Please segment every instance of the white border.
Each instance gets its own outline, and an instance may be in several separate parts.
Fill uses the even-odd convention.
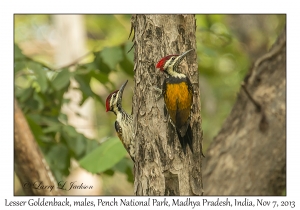
[[[1,156],[0,161],[1,170],[0,191],[1,195],[0,204],[0,209],[14,209],[17,207],[4,207],[5,199],[12,200],[24,200],[28,201],[31,197],[13,197],[13,88],[13,13],[20,13],[109,13],[113,14],[120,13],[198,13],[220,13],[225,14],[238,13],[278,13],[287,14],[287,107],[287,197],[246,197],[251,200],[262,199],[274,201],[296,201],[297,210],[300,204],[299,199],[299,179],[300,175],[299,164],[299,144],[300,140],[299,136],[300,118],[299,113],[300,106],[299,99],[300,91],[299,82],[300,78],[299,57],[299,18],[298,5],[295,1],[291,2],[271,1],[239,1],[241,0],[229,1],[159,1],[155,0],[151,1],[87,1],[38,1],[34,0],[20,1],[6,1],[4,0],[0,2],[1,17],[0,22],[1,30],[0,34],[1,72],[2,77],[0,82],[1,100],[1,107],[0,111],[1,121],[1,141],[0,152]],[[141,197],[117,197],[117,199],[125,198],[130,199],[142,200],[147,198]],[[85,197],[67,197],[72,202],[75,200],[84,200]],[[96,202],[101,197],[89,197],[88,199]],[[243,199],[243,197],[229,197],[230,200],[239,199]],[[218,197],[206,197],[199,200],[207,198],[215,201]],[[114,198],[105,196],[101,198],[109,200]],[[154,199],[164,199],[161,197],[151,197]],[[250,207],[240,207],[237,209],[245,209]],[[176,197],[169,197],[169,202]],[[65,196],[57,199],[64,200]],[[45,197],[50,200],[54,197]],[[99,208],[106,209],[105,207],[97,207]],[[221,199],[226,199],[226,197],[221,197]],[[129,209],[133,207],[123,207]]]

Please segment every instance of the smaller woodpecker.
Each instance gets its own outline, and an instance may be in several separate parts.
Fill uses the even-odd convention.
[[[115,129],[119,138],[123,144],[125,148],[131,157],[134,162],[135,151],[134,148],[134,143],[133,130],[132,126],[133,120],[132,115],[127,114],[123,109],[121,104],[122,100],[122,95],[125,87],[128,81],[128,80],[121,86],[120,90],[117,90],[113,92],[107,97],[106,102],[106,112],[111,111],[117,116],[117,118],[115,122]]]
[[[178,72],[178,67],[180,63],[188,53],[193,50],[189,50],[179,55],[169,55],[164,57],[157,63],[156,68],[158,68],[168,76],[163,83],[162,93],[164,98],[166,108],[170,116],[171,122],[175,126],[178,137],[184,153],[186,154],[186,148],[188,144],[193,153],[193,139],[192,130],[190,124],[190,119],[191,107],[193,103],[193,87],[191,82],[189,78],[184,74]]]

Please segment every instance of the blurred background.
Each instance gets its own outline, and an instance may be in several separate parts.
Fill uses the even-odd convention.
[[[89,190],[72,190],[65,193],[69,195],[133,195],[133,163],[115,134],[114,126],[115,116],[112,112],[106,113],[105,108],[106,97],[113,91],[117,89],[128,79],[129,81],[124,92],[122,105],[127,112],[131,113],[131,107],[133,87],[133,49],[128,52],[132,46],[131,36],[128,40],[131,26],[130,19],[132,15],[14,15],[14,42],[15,54],[14,58],[15,96],[42,151],[57,181],[65,180],[69,182],[74,181],[79,185],[83,183],[94,188]],[[260,56],[267,52],[274,42],[286,23],[286,15],[196,15],[197,27],[196,31],[200,86],[204,153],[230,112],[240,87],[241,82],[254,61]],[[24,195],[23,190],[16,174],[14,187],[15,195]]]

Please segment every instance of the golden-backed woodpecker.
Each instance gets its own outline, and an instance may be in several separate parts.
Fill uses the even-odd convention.
[[[121,105],[123,92],[128,80],[121,86],[120,90],[117,90],[113,92],[107,97],[106,102],[106,112],[111,111],[116,115],[115,128],[116,131],[119,138],[123,144],[125,148],[131,157],[134,162],[134,157],[135,153],[134,146],[133,129],[132,125],[133,121],[132,115],[127,114],[124,110]]]
[[[188,53],[193,50],[189,50],[179,55],[169,55],[164,57],[157,63],[156,68],[158,68],[163,72],[167,74],[167,78],[164,80],[163,85],[162,92],[164,99],[166,108],[170,116],[171,122],[175,126],[178,137],[183,150],[186,155],[186,149],[187,143],[193,153],[193,137],[192,130],[190,124],[190,119],[191,107],[193,103],[193,87],[191,82],[189,78],[184,74],[178,72],[178,67],[180,63]]]

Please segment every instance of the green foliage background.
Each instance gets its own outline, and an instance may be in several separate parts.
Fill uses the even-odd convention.
[[[111,113],[106,113],[104,103],[107,95],[118,88],[129,78],[129,82],[123,98],[123,105],[127,111],[131,113],[132,90],[128,87],[132,87],[133,69],[133,50],[127,54],[133,43],[128,39],[130,28],[130,15],[84,15],[87,43],[87,48],[92,52],[75,66],[75,71],[70,71],[70,67],[56,68],[53,51],[48,44],[53,28],[53,23],[51,15],[15,15],[14,73],[15,77],[15,95],[24,113],[35,138],[43,152],[49,165],[57,180],[64,180],[70,173],[70,164],[72,159],[77,160],[81,167],[93,173],[97,173],[107,183],[113,183],[116,173],[124,174],[128,183],[133,183],[132,169],[133,165],[125,150],[115,134],[114,127],[115,116]],[[204,136],[204,152],[221,127],[223,122],[230,112],[241,83],[251,64],[259,56],[266,52],[276,39],[285,24],[285,15],[196,15],[197,25],[197,49],[200,77],[201,104]],[[78,89],[82,95],[81,106],[89,98],[94,98],[95,116],[94,121],[97,132],[97,139],[89,139],[68,124],[68,118],[61,110],[62,106],[70,102],[69,98],[64,97],[70,86],[70,79],[76,80],[80,86]],[[114,191],[111,185],[104,184],[103,194],[133,194],[132,184],[122,192]]]

